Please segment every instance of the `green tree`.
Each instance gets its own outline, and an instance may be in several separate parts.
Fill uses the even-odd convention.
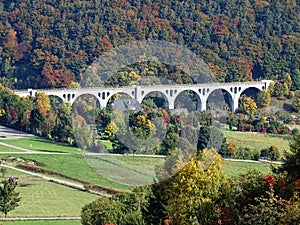
[[[30,116],[29,120],[30,124],[30,128],[33,133],[38,134],[44,122],[45,118],[39,109],[36,108],[32,110]]]
[[[296,180],[300,178],[300,172],[299,174],[300,168],[300,136],[299,134],[295,136],[294,136],[290,143],[289,148],[290,146],[290,150],[288,153],[287,150],[284,154],[284,157],[283,164],[277,168],[273,168],[274,172],[279,173],[287,172],[289,177],[293,180]]]
[[[300,98],[295,98],[292,103],[293,108],[298,112],[300,112]]]
[[[277,147],[273,145],[269,147],[270,148],[264,149],[262,150],[260,155],[263,157],[267,157],[271,159],[272,160],[279,160],[280,156],[280,153],[278,147]]]
[[[225,138],[223,133],[217,128],[211,128],[207,126],[204,125],[200,127],[199,132],[198,140],[197,145],[197,151],[198,153],[202,151],[202,149],[207,148],[213,148],[217,149],[218,153],[219,153],[223,156],[226,155],[226,138]]]
[[[259,93],[257,98],[258,104],[261,107],[268,107],[270,105],[271,101],[271,96],[269,91],[268,90],[264,90]]]
[[[172,153],[177,147],[179,139],[179,135],[177,133],[173,132],[169,133],[165,136],[165,137],[163,141],[162,146],[163,150],[160,152],[163,154],[172,154]]]
[[[234,126],[238,125],[237,124],[237,120],[234,114],[230,114],[230,115],[227,120],[227,124],[229,125],[229,129],[232,130]]]
[[[76,143],[79,148],[83,150],[87,150],[88,149],[92,146],[94,139],[94,133],[90,126],[86,124],[84,118],[79,115],[76,115],[73,121],[74,127],[74,135],[76,139]]]
[[[19,192],[17,192],[15,191],[16,185],[14,182],[12,182],[5,180],[6,181],[2,181],[3,186],[0,187],[0,211],[4,213],[5,217],[7,216],[8,212],[15,209],[19,204],[18,204],[21,199],[19,196]]]
[[[55,140],[64,141],[70,141],[73,137],[72,114],[71,111],[71,106],[66,103],[64,103],[57,107],[55,111],[57,116],[55,117],[57,118],[55,126],[52,131],[51,134],[51,135]]]
[[[131,128],[135,136],[136,136],[140,139],[148,139],[146,138],[150,136],[155,133],[156,128],[154,124],[148,119],[143,115],[138,115],[133,121],[133,125]]]
[[[41,127],[42,135],[46,137],[51,139],[51,133],[53,130],[55,126],[57,119],[55,112],[51,111],[46,114],[44,122]],[[26,127],[26,114],[24,114],[23,119],[23,124],[24,122]]]
[[[117,194],[111,197],[103,197],[83,207],[81,213],[81,221],[83,225],[88,225],[109,224],[109,223],[121,225],[133,225],[131,224],[140,225],[144,225],[146,224],[143,217],[142,210],[146,207],[147,201],[146,197],[147,191],[142,189],[144,187],[134,188],[133,193]]]
[[[200,127],[199,132],[198,140],[197,145],[197,152],[201,152],[205,147],[206,149],[210,138],[210,127],[204,125]]]

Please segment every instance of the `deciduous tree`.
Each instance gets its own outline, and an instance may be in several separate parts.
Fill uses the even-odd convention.
[[[44,115],[42,116],[46,116],[50,109],[51,109],[50,100],[48,96],[45,92],[38,92],[36,98],[36,100],[35,101],[38,108],[41,112]]]
[[[0,211],[4,213],[5,217],[7,216],[8,212],[9,212],[17,207],[20,204],[18,204],[21,199],[19,196],[19,192],[17,192],[15,191],[16,185],[14,182],[11,182],[6,180],[2,182],[3,186],[0,187]]]
[[[251,117],[253,117],[255,112],[256,112],[257,106],[254,100],[250,97],[245,97],[243,98],[242,99],[242,107],[243,111]]]
[[[199,156],[193,157],[183,166],[181,170],[168,180],[164,185],[168,185],[168,198],[166,207],[169,217],[170,215],[174,224],[190,224],[195,223],[204,224],[208,224],[212,222],[214,218],[218,216],[217,204],[221,199],[225,201],[226,197],[226,194],[229,190],[229,183],[223,171],[222,172],[221,156],[217,154],[215,150],[210,150],[204,149]]]
[[[271,96],[269,91],[268,90],[264,90],[259,93],[257,98],[258,104],[261,107],[268,107],[270,105],[271,101]]]

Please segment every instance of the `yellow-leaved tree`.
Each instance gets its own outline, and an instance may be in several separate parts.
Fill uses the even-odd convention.
[[[167,217],[172,221],[172,225],[177,224],[209,224],[220,216],[220,212],[218,206],[225,199],[229,196],[230,190],[230,185],[222,169],[222,159],[215,149],[209,149],[211,150],[204,149],[199,155],[195,155],[190,158],[175,175],[159,184],[161,189],[164,201],[165,209],[167,212]],[[176,163],[180,165],[183,163]]]
[[[242,107],[245,113],[251,117],[253,117],[255,112],[256,112],[257,108],[256,102],[250,97],[245,97],[243,98],[242,99]]]
[[[46,116],[51,108],[50,101],[49,97],[48,96],[45,92],[38,92],[36,98],[36,104],[41,113],[45,116]]]

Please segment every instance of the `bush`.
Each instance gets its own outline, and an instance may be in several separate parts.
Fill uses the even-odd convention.
[[[236,158],[239,159],[249,160],[253,158],[253,153],[250,148],[239,147],[236,155]]]
[[[299,130],[297,128],[293,128],[292,131],[292,135],[295,136],[299,134]]]
[[[266,149],[262,149],[260,155],[260,157],[267,157],[271,160],[279,160],[280,156],[280,154],[279,149],[275,146],[274,145],[270,146],[270,147]]]
[[[145,223],[142,212],[142,209],[145,208],[145,197],[143,192],[139,188],[135,189],[133,194],[118,194],[111,197],[103,197],[91,203],[84,206],[81,212],[81,221],[83,225],[98,225],[107,224],[130,225],[145,225]]]
[[[228,156],[232,156],[235,157],[237,153],[238,149],[237,151],[237,147],[236,144],[232,141],[228,142],[228,143],[226,147],[226,153]]]

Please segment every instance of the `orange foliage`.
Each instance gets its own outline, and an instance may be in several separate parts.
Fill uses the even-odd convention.
[[[48,62],[46,62],[43,68],[42,74],[45,76],[44,84],[48,86],[59,87],[67,87],[71,82],[75,81],[73,76],[71,72],[69,70],[59,69],[53,69],[52,65]]]

